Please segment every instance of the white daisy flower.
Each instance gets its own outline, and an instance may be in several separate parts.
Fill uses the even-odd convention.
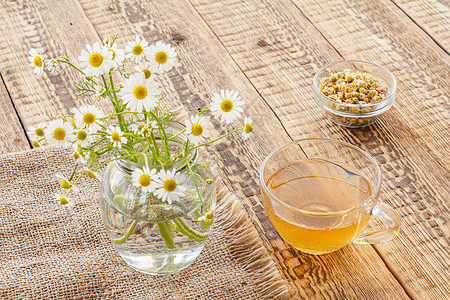
[[[149,61],[151,66],[154,68],[156,73],[161,74],[168,71],[172,69],[175,64],[176,60],[177,54],[174,48],[172,48],[170,44],[165,44],[159,40],[155,45],[151,45],[146,52],[146,56]]]
[[[145,136],[147,136],[149,132],[151,132],[152,129],[154,129],[158,128],[157,122],[155,121],[147,121],[147,123],[135,123],[131,125],[131,128],[134,133],[141,133]]]
[[[56,73],[58,71],[59,67],[59,62],[55,59],[48,59],[50,60],[45,60],[45,65],[48,71],[50,71],[52,73]]]
[[[57,119],[49,122],[48,126],[45,130],[45,134],[48,144],[52,145],[53,144],[60,146],[67,144],[71,144],[69,139],[72,137],[73,128],[69,122],[65,122],[61,119]]]
[[[72,206],[74,204],[69,200],[71,200],[68,196],[62,195],[55,193],[54,196],[55,200],[59,201],[61,204],[66,205]]]
[[[34,73],[35,73],[40,76],[41,75],[43,74],[44,68],[44,60],[40,54],[33,48],[29,51],[30,57],[29,55],[28,59],[30,63],[30,66],[34,67]]]
[[[159,99],[159,92],[158,90],[159,84],[152,79],[155,77],[150,77],[149,79],[145,79],[145,73],[139,73],[131,76],[125,82],[122,89],[120,90],[119,95],[130,110],[133,111],[142,112],[144,108],[147,112],[157,106]]]
[[[222,122],[226,122],[228,125],[237,119],[239,119],[243,110],[241,107],[244,103],[236,90],[221,90],[220,95],[216,93],[214,95],[211,99],[212,101],[211,106],[211,110],[216,120],[220,117]]]
[[[148,62],[145,62],[143,61],[136,65],[135,64],[134,70],[136,70],[138,72],[142,72],[145,74],[145,78],[148,79],[153,75],[155,75],[157,69]]]
[[[32,144],[34,148],[36,148],[41,147],[41,143],[40,145],[39,139],[38,141],[35,137],[32,141]]]
[[[94,138],[92,134],[86,130],[81,129],[72,133],[75,135],[75,139],[72,142],[77,145],[84,147],[87,147],[89,144],[93,139]]]
[[[45,130],[47,126],[47,124],[41,122],[35,127],[31,126],[27,129],[30,130],[26,133],[34,139],[41,139],[45,137]]]
[[[88,177],[92,179],[97,178],[97,179],[99,178],[97,173],[85,167],[83,167],[81,172],[84,176],[84,174],[88,176]]]
[[[252,118],[250,117],[246,117],[244,121],[245,127],[243,131],[242,130],[244,140],[247,140],[250,135],[250,134],[253,130],[252,122]]]
[[[99,42],[95,42],[93,47],[86,45],[88,51],[84,50],[81,51],[81,55],[79,57],[80,65],[84,70],[86,77],[99,76],[104,74],[108,74],[113,65],[112,59],[113,53],[109,51],[106,47],[101,47]]]
[[[71,189],[75,192],[77,192],[79,191],[78,187],[75,186],[70,183],[68,179],[61,174],[57,172],[56,177],[61,180],[60,183],[62,188],[65,189]]]
[[[178,201],[180,197],[182,197],[186,191],[186,187],[180,185],[186,181],[186,177],[182,174],[178,173],[176,175],[176,169],[172,169],[171,172],[169,169],[168,171],[162,170],[158,173],[158,177],[156,180],[156,189],[154,194],[158,197],[164,202],[168,202],[170,204],[174,201]]]
[[[75,159],[77,163],[84,164],[86,161],[86,157],[85,153],[82,152],[79,145],[75,143],[74,145],[73,143],[73,148],[74,152],[72,154],[73,158]]]
[[[211,210],[211,211],[207,213],[203,216],[198,218],[197,221],[201,223],[202,228],[208,228],[212,225],[214,218],[214,210]]]
[[[100,129],[103,123],[97,119],[105,117],[105,115],[103,111],[95,106],[91,105],[86,105],[79,108],[80,109],[74,108],[72,110],[73,115],[74,113],[75,123],[76,127],[82,129],[88,129],[90,133],[94,133]]]
[[[159,179],[158,178],[157,171],[156,169],[151,169],[151,170],[147,167],[142,168],[144,169],[135,169],[132,173],[133,184],[134,186],[142,189],[142,192],[154,192],[156,184],[155,180]]]
[[[118,48],[117,44],[113,44],[112,46],[107,46],[108,50],[108,51],[112,53],[112,57],[113,67],[117,68],[118,66],[122,65],[125,59],[125,54],[124,50]]]
[[[205,123],[204,119],[197,115],[195,116],[191,116],[191,118],[185,121],[186,131],[186,133],[189,139],[189,141],[196,145],[203,143],[205,138],[208,137],[208,133],[206,129],[205,128]]]
[[[141,61],[144,58],[145,52],[148,46],[148,42],[144,39],[142,39],[138,36],[137,36],[135,41],[132,41],[128,42],[126,48],[125,46],[125,50],[127,53],[126,57],[137,62]]]
[[[110,136],[111,142],[113,142],[113,146],[117,148],[121,148],[122,144],[123,143],[127,143],[127,138],[123,137],[123,133],[124,134],[118,126],[117,127],[110,125],[106,132],[111,135]]]

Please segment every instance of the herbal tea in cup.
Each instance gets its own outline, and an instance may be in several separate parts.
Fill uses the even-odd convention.
[[[312,254],[323,254],[337,250],[352,242],[361,243],[375,243],[389,240],[395,237],[400,227],[399,216],[388,206],[377,202],[381,183],[381,173],[379,167],[372,157],[360,149],[344,142],[326,139],[305,139],[292,142],[278,148],[267,157],[262,166],[260,175],[262,198],[265,209],[273,225],[281,236],[295,248],[301,251]],[[363,232],[364,228],[373,214],[385,219],[389,223],[390,229],[377,232]]]

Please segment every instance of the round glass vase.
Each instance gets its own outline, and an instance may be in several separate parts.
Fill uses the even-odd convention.
[[[132,172],[137,168],[143,168],[143,164],[125,160],[118,160],[108,163],[101,183],[100,198],[102,214],[109,238],[120,255],[128,265],[141,272],[148,274],[171,274],[179,271],[191,265],[198,256],[203,248],[209,235],[214,216],[211,212],[215,209],[216,201],[216,193],[215,184],[209,181],[209,170],[200,166],[202,162],[195,152],[192,157],[199,165],[191,165],[190,170],[182,159],[164,167],[165,170],[173,170],[184,175],[186,180],[180,184],[186,188],[179,200],[173,200],[170,204],[166,201],[162,201],[150,192],[144,192],[133,185]],[[149,169],[161,170],[163,166],[150,164]]]

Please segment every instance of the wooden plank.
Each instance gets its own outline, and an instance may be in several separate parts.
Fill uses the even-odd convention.
[[[242,2],[230,1],[212,2],[204,0],[193,0],[192,3],[226,48],[229,53],[280,119],[289,134],[294,138],[324,136],[344,140],[361,147],[375,157],[381,166],[385,180],[383,185],[381,200],[390,204],[401,215],[403,227],[401,233],[394,241],[376,246],[376,250],[382,255],[386,263],[403,285],[410,296],[420,299],[428,298],[443,299],[450,291],[448,280],[449,276],[448,237],[450,229],[448,200],[450,192],[448,188],[449,174],[442,166],[447,166],[448,140],[447,113],[444,108],[446,99],[444,88],[448,77],[447,59],[439,48],[417,28],[403,20],[396,21],[400,14],[395,6],[386,11],[378,2],[360,1],[297,2],[298,8],[309,13],[307,18],[288,1],[250,1]],[[351,130],[336,126],[325,119],[313,99],[311,90],[313,76],[323,65],[342,58],[339,53],[345,58],[361,58],[387,65],[383,62],[406,64],[406,68],[401,68],[395,72],[400,87],[398,101],[393,110],[384,116],[373,126],[358,130]],[[421,40],[420,46],[407,44],[409,53],[403,51],[403,39],[414,35],[412,42]],[[410,88],[420,80],[416,75],[433,88],[428,92],[422,85],[416,89]],[[382,51],[373,39],[386,49]],[[389,29],[382,27],[394,23]],[[434,158],[441,159],[441,166]],[[369,29],[361,28],[361,23]],[[396,20],[387,21],[384,17]],[[331,43],[323,38],[322,33]]]
[[[26,137],[26,133],[22,127],[18,116],[12,104],[9,96],[2,80],[1,69],[0,70],[0,108],[1,106],[0,115],[0,154],[25,150],[30,149],[30,145]]]
[[[396,101],[392,113],[395,118],[408,126],[422,148],[431,153],[438,163],[450,171],[450,148],[448,144],[450,133],[450,120],[448,79],[450,75],[450,58],[445,52],[389,0],[375,1],[344,1],[335,0],[326,3],[314,0],[300,1],[293,0],[302,12],[337,50],[344,59],[361,59],[377,62],[391,70],[398,81]]]
[[[56,57],[63,54],[63,47],[67,46],[71,58],[77,59],[81,50],[87,44],[98,40],[98,36],[76,1],[2,1],[0,5],[0,69],[15,106],[19,113],[26,128],[48,120],[46,113],[54,116],[67,113],[75,106],[86,103],[86,99],[76,97],[73,91],[73,81],[81,76],[69,69],[60,77],[46,72],[40,77],[33,73],[28,61],[28,52],[32,47],[42,54],[44,58]]]
[[[183,106],[195,113],[195,104],[206,106],[212,94],[222,88],[239,90],[246,102],[247,114],[253,115],[255,120],[255,134],[247,144],[236,141],[223,141],[209,148],[212,157],[218,157],[219,164],[223,169],[228,183],[243,200],[245,206],[268,248],[273,251],[274,257],[278,262],[283,273],[299,291],[303,298],[341,298],[357,299],[408,298],[403,289],[392,275],[373,248],[353,245],[335,253],[319,257],[299,253],[283,242],[271,225],[258,198],[258,173],[261,161],[274,148],[290,139],[270,107],[260,96],[210,30],[188,3],[180,1],[146,2],[124,1],[104,1],[101,6],[95,2],[83,0],[80,3],[102,39],[119,32],[122,38],[118,43],[123,45],[125,40],[133,39],[135,35],[142,35],[151,42],[161,40],[174,43],[180,57],[179,64],[167,75],[158,77],[173,106]],[[211,121],[211,131],[217,135],[218,122]],[[230,26],[229,20],[222,19],[225,25]],[[224,17],[219,13],[217,17]]]
[[[448,52],[450,51],[450,4],[448,1],[430,0],[392,0],[396,5],[424,30],[443,48]]]

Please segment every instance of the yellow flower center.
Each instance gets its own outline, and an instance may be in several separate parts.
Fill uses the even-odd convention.
[[[121,141],[121,137],[120,137],[119,133],[114,131],[115,132],[112,132],[111,136],[112,140],[116,142],[120,142]]]
[[[77,133],[77,138],[78,140],[83,141],[87,138],[87,133],[85,131],[81,130]]]
[[[75,128],[76,128],[75,120],[74,116],[71,121],[71,125]]]
[[[66,133],[65,129],[61,128],[56,128],[53,133],[53,138],[60,141],[65,139],[64,138],[66,137]]]
[[[108,49],[108,51],[111,51],[113,55],[112,58],[114,60],[116,56],[116,52],[112,49]]]
[[[137,56],[141,54],[143,51],[143,47],[141,45],[137,45],[133,47],[132,50],[133,54]]]
[[[205,215],[207,219],[213,219],[214,215],[214,211],[212,211],[210,212]]]
[[[159,51],[161,52],[156,53],[155,58],[156,62],[160,64],[163,64],[167,62],[168,58],[167,54],[163,51]]]
[[[141,131],[144,127],[145,125],[142,124],[138,126],[138,130]]]
[[[67,189],[71,188],[72,186],[67,180],[63,179],[62,178],[61,183],[62,188]]]
[[[177,182],[176,184],[175,180],[171,179],[167,179],[164,183],[163,188],[164,186],[164,188],[167,192],[171,192],[175,191],[175,190],[177,186]]]
[[[84,114],[83,117],[83,122],[86,124],[90,125],[94,123],[96,118],[94,114],[89,112],[89,113]]]
[[[93,172],[89,170],[87,172],[87,176],[92,179],[96,178],[97,177],[94,172]]]
[[[233,109],[233,105],[232,101],[228,100],[223,100],[220,106],[222,111],[225,112],[229,112]]]
[[[140,185],[144,187],[145,187],[149,186],[151,181],[151,177],[150,176],[146,174],[142,174],[139,178],[139,180],[138,180]]]
[[[33,143],[33,146],[37,148],[38,147],[40,147],[40,145],[38,141],[34,140],[33,139],[32,145]]]
[[[78,152],[74,152],[73,156],[75,159],[79,159],[80,158],[80,154]]]
[[[44,136],[44,130],[42,128],[38,128],[35,130],[35,134],[40,137]]]
[[[146,87],[142,86],[136,86],[134,89],[133,93],[136,99],[140,100],[144,99],[147,95],[147,91]]]
[[[198,136],[202,135],[203,131],[203,128],[201,124],[193,124],[192,127],[192,133],[194,136]]]
[[[146,80],[147,79],[150,78],[151,74],[152,74],[151,71],[150,71],[147,69],[142,69],[142,71],[145,75]]]
[[[253,128],[251,124],[249,123],[247,123],[244,130],[246,134],[247,133],[248,134],[252,132]]]
[[[104,59],[102,55],[99,53],[94,53],[90,55],[89,60],[90,65],[97,68],[98,66],[99,68],[102,64]]]
[[[34,64],[38,67],[40,67],[38,68],[42,67],[43,61],[42,63],[42,58],[39,56],[35,56],[34,60]]]
[[[69,203],[67,199],[64,197],[60,197],[60,203],[64,205]]]

